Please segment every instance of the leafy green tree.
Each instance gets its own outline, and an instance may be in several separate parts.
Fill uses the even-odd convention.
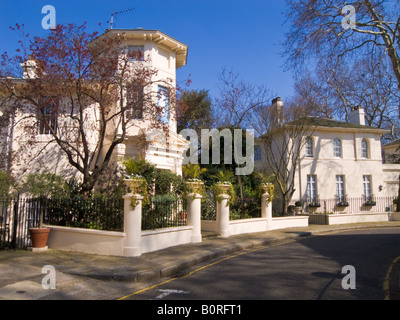
[[[148,192],[154,192],[159,195],[167,195],[173,193],[177,194],[181,193],[183,189],[181,177],[170,171],[169,170],[159,169],[155,165],[151,163],[139,156],[135,159],[131,158],[126,158],[123,162],[125,169],[126,174],[130,176],[141,176],[147,181],[148,185]],[[152,190],[154,184],[156,190]]]
[[[172,194],[177,195],[181,194],[183,191],[183,181],[181,177],[174,173],[168,170],[161,169],[157,169],[155,173],[155,179],[154,177],[155,187],[155,192],[158,196],[160,194],[164,195],[168,195]]]
[[[199,179],[201,175],[205,173],[208,170],[205,168],[201,168],[200,165],[190,163],[182,167],[183,175],[185,179]]]
[[[139,155],[136,159],[129,157],[124,160],[122,162],[125,168],[125,173],[130,176],[142,176],[149,183],[151,183],[154,179],[156,171],[156,166],[153,164],[144,159]]]
[[[4,172],[0,172],[0,198],[9,196],[11,191],[11,189],[14,185],[15,187],[15,182],[13,178],[8,173]]]
[[[214,126],[214,121],[212,109],[212,101],[208,91],[209,90],[187,90],[182,92],[180,98],[177,102],[177,131],[179,132],[184,129],[192,129],[196,131],[200,136],[200,129],[210,129]]]
[[[66,182],[63,177],[50,173],[45,172],[37,174],[36,173],[28,175],[22,185],[21,191],[27,192],[31,194],[32,196],[37,197],[64,198],[69,196],[71,191],[70,188]]]

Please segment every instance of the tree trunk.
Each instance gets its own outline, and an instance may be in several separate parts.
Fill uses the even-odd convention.
[[[243,185],[242,180],[240,174],[238,177],[238,181],[240,193],[240,197],[241,205],[240,203],[241,210],[243,210],[244,204],[243,187]]]
[[[282,207],[283,216],[287,216],[288,212],[288,206],[290,202],[287,199],[287,195],[285,194],[284,193],[282,201],[283,209]]]
[[[400,212],[400,174],[399,177],[399,183],[398,194],[396,206],[396,212]]]

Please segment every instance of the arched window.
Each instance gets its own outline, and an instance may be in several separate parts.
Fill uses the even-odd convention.
[[[361,157],[364,159],[368,159],[369,157],[369,145],[367,140],[366,139],[362,139],[361,144]]]
[[[307,157],[313,157],[313,141],[312,137],[307,137],[306,140],[305,148],[305,152]]]
[[[47,97],[40,99],[40,106],[38,110],[37,117],[38,122],[37,123],[38,130],[38,134],[46,135],[50,135],[57,131],[58,121],[58,102],[56,98],[50,97]]]
[[[342,147],[341,140],[338,138],[334,138],[333,143],[333,156],[341,158],[342,156]]]

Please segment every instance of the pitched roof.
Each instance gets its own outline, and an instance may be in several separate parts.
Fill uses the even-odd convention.
[[[381,147],[387,147],[396,146],[400,144],[400,139],[393,141],[386,144]]]
[[[133,39],[148,40],[163,44],[164,45],[176,53],[176,57],[177,69],[187,64],[188,50],[188,46],[182,42],[170,36],[159,30],[138,28],[136,29],[109,29],[104,33],[97,38],[107,35],[114,34],[118,35],[122,35],[127,38]]]
[[[309,126],[314,127],[337,128],[353,129],[370,130],[376,131],[378,133],[385,133],[389,131],[387,130],[364,125],[355,124],[348,122],[325,118],[311,117],[305,117],[297,120],[295,120],[291,123],[295,123],[306,120],[307,119]]]

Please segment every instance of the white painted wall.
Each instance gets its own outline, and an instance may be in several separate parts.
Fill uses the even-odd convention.
[[[392,216],[392,214],[388,213],[375,213],[371,214],[339,214],[317,215],[310,215],[310,224],[338,225],[339,224],[363,223],[374,222],[385,222],[389,221],[396,220],[397,215]]]
[[[397,196],[399,191],[399,187],[400,181],[399,179],[400,175],[400,164],[394,164],[386,163],[382,165],[383,171],[383,177],[385,185],[387,195],[390,196]]]
[[[318,127],[310,134],[314,143],[314,148],[313,157],[307,157],[303,147],[301,159],[296,171],[294,199],[306,198],[307,182],[307,175],[317,175],[317,193],[320,199],[331,199],[335,198],[336,192],[336,175],[345,175],[345,193],[350,198],[363,196],[363,175],[370,175],[372,179],[371,184],[372,194],[378,197],[392,196],[396,188],[394,185],[400,173],[400,165],[395,165],[391,166],[382,164],[382,160],[380,138],[381,133],[373,130],[365,129],[333,128]],[[342,141],[342,158],[334,157],[333,150],[333,139],[337,137]],[[369,146],[369,159],[364,159],[361,155],[361,142],[363,138],[367,139]],[[256,161],[255,165],[258,170],[269,167],[264,153],[263,152],[261,161]],[[262,142],[258,141],[262,148]]]
[[[271,222],[270,230],[274,230],[281,229],[297,227],[307,227],[308,225],[308,216],[293,216],[289,217],[278,217],[272,218],[272,224]]]
[[[123,256],[123,250],[125,233],[119,232],[102,231],[89,229],[73,228],[54,226],[46,226],[51,229],[48,240],[48,247],[50,248],[68,251],[82,252],[86,253],[116,256]]]
[[[380,135],[378,134],[358,132],[337,129],[336,132],[321,130],[313,132],[314,146],[314,157],[306,157],[304,152],[299,164],[296,180],[296,190],[293,199],[306,198],[307,176],[311,174],[317,176],[317,193],[321,199],[331,199],[335,198],[336,192],[336,175],[345,175],[345,193],[350,197],[359,197],[363,196],[363,175],[371,175],[372,193],[376,196],[385,196],[385,190],[379,191],[379,186],[384,186],[383,171],[381,154]],[[334,157],[333,150],[333,138],[339,138],[342,143],[342,158]],[[370,155],[368,159],[361,158],[361,142],[363,138],[366,138],[369,144]]]
[[[191,239],[192,235],[193,227],[187,226],[188,227],[168,228],[151,231],[142,231],[141,240],[141,247],[142,253],[156,251],[170,247],[190,243],[193,241]]]
[[[265,232],[271,230],[283,229],[297,227],[308,227],[308,216],[295,216],[293,217],[286,217],[272,218],[269,224],[268,222],[268,218],[259,218],[247,219],[233,220],[229,221],[229,236],[232,236],[242,234],[247,234],[261,232]],[[207,231],[214,232],[218,232],[218,226],[216,221],[209,220],[207,221],[202,220],[202,230]]]

